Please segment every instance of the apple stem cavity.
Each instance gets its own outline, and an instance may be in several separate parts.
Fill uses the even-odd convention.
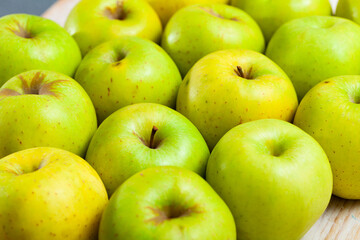
[[[23,38],[29,39],[33,37],[32,36],[31,33],[24,28],[20,23],[17,23],[18,29],[16,30],[12,30],[14,34],[15,34],[20,37]]]
[[[249,79],[249,80],[253,78],[251,76],[252,70],[252,66],[247,73],[244,72],[241,66],[237,66],[235,70],[234,70],[237,75],[242,78]]]
[[[149,148],[154,149],[157,147],[155,146],[154,145],[154,139],[155,135],[158,130],[159,129],[155,126],[153,126],[151,133],[150,139]]]
[[[126,57],[126,53],[120,52],[116,53],[115,54],[114,59],[111,60],[111,62],[113,65],[114,66],[118,66],[120,65],[122,60]]]
[[[237,66],[236,70],[235,68],[235,73],[239,76],[243,78],[245,78],[245,75],[242,68],[239,66]]]
[[[352,97],[350,95],[350,101],[355,104],[360,104],[360,96],[356,95]]]
[[[124,20],[126,18],[126,14],[123,7],[123,1],[117,1],[115,8],[107,7],[104,12],[105,16],[112,20]]]

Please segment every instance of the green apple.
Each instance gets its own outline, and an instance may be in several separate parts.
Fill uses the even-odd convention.
[[[162,31],[162,26],[159,18],[151,6],[144,0],[82,0],[75,6],[69,15],[66,22],[65,27],[70,34],[74,37],[80,47],[82,54],[84,55],[90,50],[101,43],[109,40],[116,39],[125,35],[136,36],[152,40],[152,41],[159,42]]]
[[[301,238],[324,212],[330,200],[332,191],[332,172],[326,154],[319,144],[309,135],[297,127],[284,121],[272,119],[264,119],[243,124],[232,129],[221,139],[212,152],[207,167],[206,178],[209,183],[225,202],[232,212],[236,223],[238,239],[262,240],[266,239],[287,240],[296,240]]]
[[[147,169],[135,174],[121,185],[111,198],[102,216],[99,233],[99,240],[128,239],[126,240],[153,239],[159,240],[180,239],[236,240],[236,234],[235,223],[230,211],[223,201],[209,185],[206,181],[196,174],[186,169],[175,167],[162,166]]]
[[[175,106],[178,89],[182,80],[180,73],[175,64],[165,51],[151,41],[134,37],[122,37],[120,38],[100,45],[88,53],[80,65],[76,74],[75,78],[83,87],[89,95],[93,102],[96,110],[99,122],[101,122],[112,113],[120,108],[131,104],[145,102],[150,102],[162,104],[174,108]]]
[[[359,24],[360,24],[360,1],[358,0],[339,0],[336,11],[336,15],[342,17],[350,19]]]
[[[191,120],[200,131],[204,137],[211,150],[222,136],[229,130],[235,126],[242,123],[258,119],[269,118],[274,118],[288,121],[292,121],[294,115],[298,104],[295,90],[291,82],[285,73],[274,63],[262,54],[248,50],[223,50],[208,55],[197,62],[187,75],[181,85],[179,91],[177,101],[177,110]]]
[[[51,21],[41,17],[24,14],[15,14],[5,16],[0,18],[0,87],[9,79],[16,75],[26,71],[35,69],[50,70],[62,73],[69,76],[73,76],[81,60],[81,54],[79,48],[74,40],[65,30],[55,23]]]
[[[170,0],[172,1],[164,0],[147,0],[157,13],[159,16],[162,22],[163,26],[165,26],[170,18],[175,12],[184,7],[191,5],[199,4],[214,3],[221,3],[225,4],[229,1],[227,0]]]
[[[106,190],[97,173],[81,158],[69,152],[53,148],[34,148],[21,151],[0,159],[0,227],[0,239],[9,240],[97,240],[98,228],[102,213],[108,201]]]
[[[318,15],[323,16],[331,16],[332,12],[331,6],[328,0],[270,0],[232,0],[231,4],[243,10],[252,16],[257,22],[261,28],[264,34],[265,38],[267,42],[271,39],[271,37],[278,28],[285,23],[293,19],[302,18],[302,17]]]
[[[360,175],[358,174],[360,153],[359,151],[360,147],[360,76],[341,76],[328,79],[318,84],[306,94],[301,103],[295,117],[294,123],[315,138],[321,145],[327,154],[332,168],[334,179],[334,188],[333,193],[340,197],[350,199],[360,199]]]
[[[223,4],[202,4],[184,8],[180,10],[171,18],[166,27],[163,35],[161,45],[169,54],[173,59],[184,77],[189,70],[199,59],[212,52],[224,49],[249,49],[260,52],[264,51],[264,38],[260,29],[256,22],[245,12],[234,7]]]
[[[321,16],[312,16],[293,20],[280,27],[271,40],[266,51],[266,55],[274,61],[288,74],[294,85],[299,99],[302,99],[307,92],[316,84],[328,78],[341,75],[355,75],[360,74],[360,26],[349,20],[337,17]]]
[[[193,171],[204,177],[209,151],[206,143],[200,133],[192,123],[178,112],[160,104],[148,103],[139,103],[122,108],[111,115],[102,123],[92,139],[85,159],[92,165],[99,174],[102,179],[110,196],[115,191],[117,187],[134,174],[142,170],[150,167],[167,165],[183,167]]]
[[[0,89],[0,158],[20,150],[35,147],[55,147],[67,150],[81,156],[85,154],[86,150],[91,139],[97,128],[97,123],[95,110],[89,97],[80,85],[74,80],[62,74],[49,71],[43,71],[33,70],[18,75],[7,81]]]

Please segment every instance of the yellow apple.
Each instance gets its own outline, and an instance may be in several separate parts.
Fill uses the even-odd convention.
[[[158,43],[161,37],[162,29],[160,20],[153,8],[144,0],[82,0],[73,8],[68,17],[65,24],[65,28],[76,41],[79,46],[83,56],[89,51],[98,45],[107,41],[115,39],[124,36],[135,36],[148,39]]]
[[[225,4],[228,3],[228,0],[169,0],[171,1],[165,0],[147,0],[153,8],[157,13],[164,27],[168,21],[175,12],[184,7],[191,5],[197,4],[216,3],[221,3]]]
[[[32,148],[12,154],[0,160],[0,240],[97,240],[98,227],[101,215],[108,201],[106,190],[98,175],[87,162],[76,155],[66,151],[54,148]]]
[[[196,126],[203,136],[211,150],[225,133],[234,127],[240,124],[260,119],[278,119],[291,122],[297,108],[298,104],[295,90],[290,80],[280,67],[265,56],[259,53],[253,51],[241,49],[230,49],[212,53],[206,56],[197,62],[188,73],[180,86],[176,105],[177,111],[184,115]]]
[[[323,148],[327,155],[331,165],[334,183],[333,194],[344,199],[360,199],[360,177],[359,173],[360,165],[360,130],[360,76],[356,75],[347,75],[345,76],[339,76],[324,80],[311,89],[305,96],[301,102],[294,118],[294,124],[296,125],[315,138]]]

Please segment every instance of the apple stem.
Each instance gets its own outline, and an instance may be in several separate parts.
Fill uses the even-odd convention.
[[[32,38],[32,37],[31,33],[24,28],[20,23],[17,23],[18,27],[18,29],[17,30],[13,30],[14,33],[18,36],[24,38]]]
[[[245,78],[245,75],[242,68],[240,67],[242,66],[237,66],[237,69],[235,71],[237,75],[243,78]]]
[[[159,129],[155,126],[153,126],[151,133],[149,147],[150,148],[154,149],[156,147],[152,145],[155,143],[154,142],[154,138],[156,133],[158,130]]]

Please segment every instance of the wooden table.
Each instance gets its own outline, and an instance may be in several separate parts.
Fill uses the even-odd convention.
[[[335,197],[333,197],[326,211],[303,238],[302,240],[360,240],[360,201],[353,201],[345,200]],[[76,5],[79,0],[59,0],[42,15],[45,17],[51,19],[57,22],[61,25],[64,25],[67,16],[71,9]],[[330,0],[334,9],[338,0]]]

